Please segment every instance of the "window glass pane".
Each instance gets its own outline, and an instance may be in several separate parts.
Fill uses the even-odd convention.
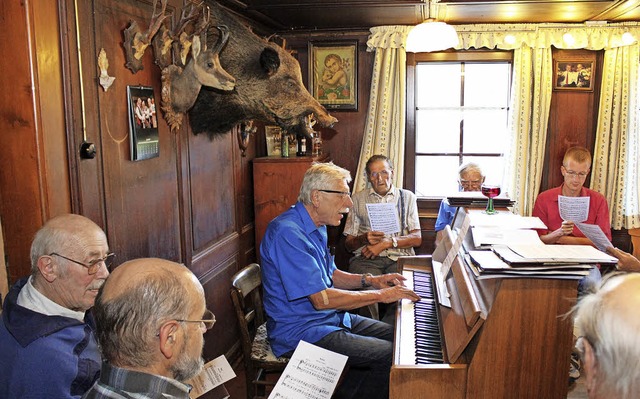
[[[507,107],[509,95],[509,81],[510,77],[509,72],[510,66],[506,63],[493,64],[483,63],[477,63],[473,64],[467,63],[465,67],[464,92],[465,96],[464,99],[465,106],[496,107]]]
[[[478,164],[481,168],[485,177],[485,182],[492,184],[502,184],[502,179],[503,173],[504,161],[502,157],[479,157],[467,156],[463,158],[463,163],[474,162]]]
[[[416,156],[416,176],[418,177],[416,183],[416,195],[421,197],[430,196],[445,196],[451,193],[458,191],[457,177],[459,165],[458,157],[448,156]],[[424,178],[428,175],[428,179]]]
[[[460,111],[456,110],[420,110],[416,112],[416,153],[458,153],[460,146]]]
[[[504,147],[507,143],[507,110],[465,110],[464,129],[463,152],[468,153],[487,153],[500,154],[504,153]]]
[[[416,107],[420,108],[427,107],[441,107],[460,106],[461,84],[461,68],[460,63],[431,63],[429,64],[418,64],[416,68]]]

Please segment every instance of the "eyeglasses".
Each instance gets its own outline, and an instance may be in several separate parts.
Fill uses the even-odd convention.
[[[342,196],[343,197],[349,196],[351,195],[350,192],[346,192],[333,190],[323,189],[318,189],[318,191],[319,191],[332,194],[337,194]]]
[[[216,321],[215,315],[210,311],[211,310],[206,309],[203,315],[204,319],[200,320],[193,320],[175,319],[175,321],[182,322],[198,323],[202,323],[205,327],[206,330],[210,330],[214,325]]]
[[[566,174],[573,178],[578,177],[581,179],[585,178],[588,174],[590,172],[577,172],[570,170],[566,170]]]
[[[75,263],[84,267],[88,269],[88,274],[91,275],[97,273],[102,263],[109,269],[113,261],[115,254],[113,253],[109,253],[102,258],[97,259],[92,261],[87,264],[78,261],[64,256],[54,252],[49,254],[48,256],[57,256],[62,258],[68,261]]]
[[[482,180],[466,180],[460,179],[459,182],[461,186],[465,187],[476,186],[480,186],[482,182]]]
[[[377,179],[379,176],[383,178],[387,178],[391,173],[391,171],[385,169],[379,172],[373,172],[368,175],[372,178]]]

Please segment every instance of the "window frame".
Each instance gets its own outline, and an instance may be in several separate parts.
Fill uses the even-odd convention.
[[[406,95],[406,129],[405,138],[404,187],[411,191],[415,192],[415,180],[416,174],[415,170],[416,158],[415,146],[416,144],[416,108],[415,95],[416,67],[419,62],[434,62],[447,61],[458,62],[481,61],[507,61],[513,63],[513,51],[493,50],[469,50],[465,51],[426,53],[407,53],[407,61],[406,80],[407,84]],[[437,209],[443,197],[439,196],[429,196],[427,197],[418,197],[419,206],[429,209]]]

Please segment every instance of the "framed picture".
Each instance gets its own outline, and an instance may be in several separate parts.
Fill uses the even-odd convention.
[[[282,131],[280,127],[276,126],[265,126],[265,135],[267,150],[267,155],[272,156],[281,155],[281,147]]]
[[[127,86],[128,115],[129,119],[131,159],[135,161],[158,157],[159,155],[159,146],[158,123],[153,87],[137,86]]]
[[[328,109],[351,110],[357,110],[357,99],[358,43],[355,39],[349,41],[327,42],[309,42],[309,86],[313,97]]]
[[[595,77],[595,59],[573,59],[569,60],[556,60],[554,64],[555,68],[554,73],[554,90],[568,90],[589,91],[593,91],[593,77]]]

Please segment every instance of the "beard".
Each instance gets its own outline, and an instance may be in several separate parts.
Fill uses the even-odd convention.
[[[172,365],[170,369],[175,379],[181,382],[186,381],[198,375],[203,368],[204,364],[204,360],[200,354],[198,357],[193,357],[189,355],[185,350],[180,355],[175,364]],[[186,341],[185,344],[186,347]]]

